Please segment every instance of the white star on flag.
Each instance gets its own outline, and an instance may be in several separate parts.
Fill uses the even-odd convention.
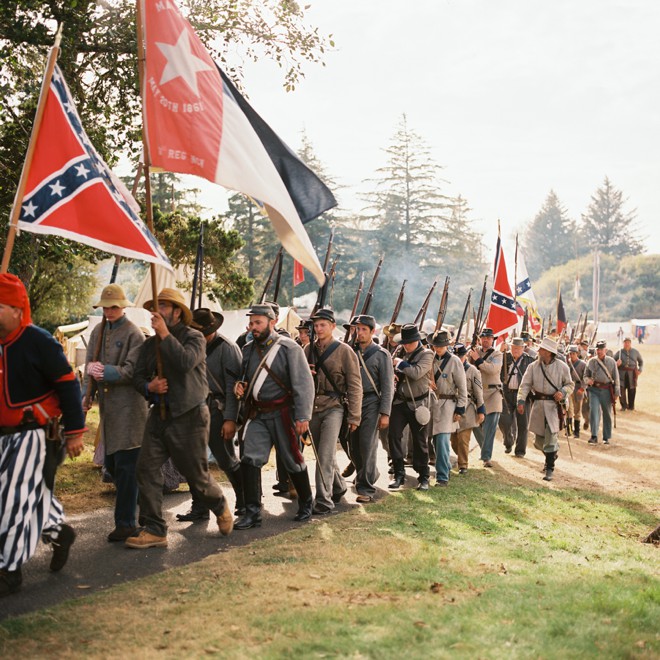
[[[167,63],[164,69],[159,83],[162,85],[178,77],[182,78],[197,97],[200,97],[196,73],[214,69],[206,62],[193,54],[188,33],[184,30],[181,34],[176,44],[174,45],[157,42],[158,47],[167,59]]]
[[[29,216],[35,217],[35,211],[39,208],[35,205],[34,205],[32,201],[30,201],[27,205],[23,206],[23,209],[26,217]]]
[[[66,188],[60,184],[59,180],[54,183],[56,184],[48,185],[51,189],[51,195],[57,195],[58,197],[62,197],[63,192]]]
[[[84,164],[79,164],[81,165],[76,166],[76,172],[77,176],[81,176],[85,178],[86,179],[90,171],[89,170],[85,168]]]

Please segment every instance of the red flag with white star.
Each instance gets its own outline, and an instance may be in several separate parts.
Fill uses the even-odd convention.
[[[17,226],[28,232],[56,235],[120,256],[159,264],[171,269],[169,260],[138,215],[139,207],[127,189],[112,172],[94,148],[84,130],[67,86],[60,71],[56,65],[47,95],[43,116],[29,169]]]
[[[278,137],[249,105],[215,63],[173,0],[141,0],[146,58],[143,86],[144,128],[152,165],[173,172],[194,174],[242,193],[263,203],[276,233],[284,248],[323,284],[324,274],[303,224],[337,204],[327,187]]]

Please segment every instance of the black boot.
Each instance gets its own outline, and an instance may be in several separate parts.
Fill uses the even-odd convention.
[[[245,500],[243,490],[242,472],[240,466],[232,472],[228,472],[227,475],[228,479],[232,486],[235,493],[235,509],[234,513],[236,516],[241,517],[245,515]]]
[[[393,463],[394,477],[393,481],[388,485],[388,489],[392,490],[396,490],[402,487],[405,481],[405,470],[404,461],[401,459],[393,459]]]
[[[546,461],[545,466],[545,475],[542,479],[546,481],[551,481],[553,477],[554,470],[556,458],[556,452],[545,452]]]
[[[574,437],[579,439],[580,435],[580,423],[579,419],[575,419],[573,423],[573,431]]]
[[[200,494],[189,484],[192,499],[191,506],[188,512],[183,514],[176,514],[177,520],[184,522],[208,521],[210,517],[208,507],[200,501]]]
[[[294,517],[294,521],[305,521],[311,518],[313,506],[313,500],[309,477],[306,469],[300,472],[290,473],[289,476],[298,494],[298,511]]]
[[[261,469],[246,463],[241,463],[241,472],[245,505],[245,514],[235,522],[234,529],[243,530],[261,526],[262,519],[261,518]]]

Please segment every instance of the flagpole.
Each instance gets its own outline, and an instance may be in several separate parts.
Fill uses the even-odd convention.
[[[514,293],[513,291],[514,299],[514,307],[517,315],[517,292],[518,282],[517,278],[518,264],[518,233],[516,233],[515,245],[514,266]],[[517,323],[516,325],[516,332],[517,330]]]
[[[560,290],[560,281],[558,278],[557,285],[557,294],[556,307],[557,329],[557,333],[559,333],[559,312]]]
[[[152,193],[150,179],[150,167],[151,161],[148,142],[144,128],[144,79],[145,57],[143,18],[143,0],[136,0],[136,7],[137,46],[138,60],[138,73],[140,92],[142,102],[142,133],[145,186],[146,215],[147,227],[154,236]],[[150,271],[152,291],[152,311],[157,313],[159,308],[158,299],[156,265],[152,262],[150,266]],[[158,378],[162,378],[163,370],[159,339],[156,335],[156,365]],[[160,397],[160,412],[161,420],[165,418],[166,414],[164,397]]]
[[[0,269],[1,274],[7,272],[13,248],[18,225],[18,221],[27,183],[27,177],[30,170],[40,126],[42,121],[51,81],[59,53],[59,48],[61,41],[63,24],[60,22],[55,38],[54,43],[49,53],[36,111],[29,143],[10,218],[10,226]]]

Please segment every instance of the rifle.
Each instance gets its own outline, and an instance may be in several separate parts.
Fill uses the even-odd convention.
[[[529,329],[529,324],[528,309],[529,308],[525,307],[524,311],[523,324],[522,322],[521,334],[525,332],[529,332],[528,327]]]
[[[360,279],[359,283],[354,300],[351,312],[351,317],[349,321],[349,325],[356,314],[357,308],[361,294],[363,289],[364,279],[364,273],[362,273]],[[348,344],[352,332],[352,328],[350,324],[345,333],[344,342]]]
[[[283,255],[283,247],[280,247],[278,251],[269,275],[265,285],[260,299],[260,303],[262,304],[266,301],[269,288],[270,288],[275,277],[276,270],[281,262]],[[276,303],[276,298],[274,300]],[[280,272],[281,275],[281,269]]]
[[[438,313],[436,321],[435,332],[439,331],[442,327],[443,322],[446,315],[447,306],[448,290],[450,281],[450,277],[446,276]]]
[[[590,346],[592,346],[593,345],[597,335],[598,327],[598,322],[595,326],[593,333],[590,340]]]
[[[400,312],[403,302],[405,289],[407,281],[408,280],[404,279],[399,293],[398,295],[389,325],[390,328],[396,321]],[[389,350],[390,348],[390,336],[386,334],[385,336],[386,340],[384,347]]]
[[[334,228],[332,228],[330,234],[327,248],[324,260],[323,269],[325,277],[325,282],[319,289],[316,302],[312,311],[312,316],[323,306],[327,293],[327,289],[329,284],[330,274],[328,273],[328,269],[334,236]],[[312,341],[312,337],[310,335],[310,342]]]
[[[196,298],[198,298],[197,308],[201,306],[201,294],[203,274],[203,245],[204,241],[203,237],[204,231],[204,222],[201,222],[194,272],[192,287],[190,307],[191,311],[194,311],[196,307],[195,302]]]
[[[581,323],[582,317],[582,312],[580,312],[578,320],[575,326],[572,327],[571,333],[569,341],[569,344],[573,344],[577,331]]]
[[[464,307],[463,313],[458,329],[455,340],[454,345],[460,341],[460,335],[462,331],[471,302],[471,298],[472,288],[470,288],[469,291],[465,306]]]
[[[419,327],[419,330],[422,330],[422,328],[431,298],[434,291],[437,285],[438,279],[436,278],[433,283],[418,312],[413,323]]]
[[[484,279],[484,283],[482,289],[478,310],[474,318],[474,327],[472,340],[470,348],[473,349],[476,347],[478,340],[479,330],[482,320],[484,309],[485,300],[487,288],[487,282],[488,276],[486,275]]]
[[[362,307],[361,314],[364,315],[368,314],[373,299],[373,295],[376,281],[377,281],[384,260],[384,256],[381,256],[378,263],[368,290]],[[405,287],[405,280],[404,285]]]
[[[280,248],[279,262],[278,263],[276,280],[275,281],[275,290],[273,296],[273,302],[277,303],[279,294],[281,279],[283,264],[283,255],[282,248]]]
[[[540,337],[541,340],[543,340],[545,332],[545,318],[542,317],[541,321],[542,321]]]

